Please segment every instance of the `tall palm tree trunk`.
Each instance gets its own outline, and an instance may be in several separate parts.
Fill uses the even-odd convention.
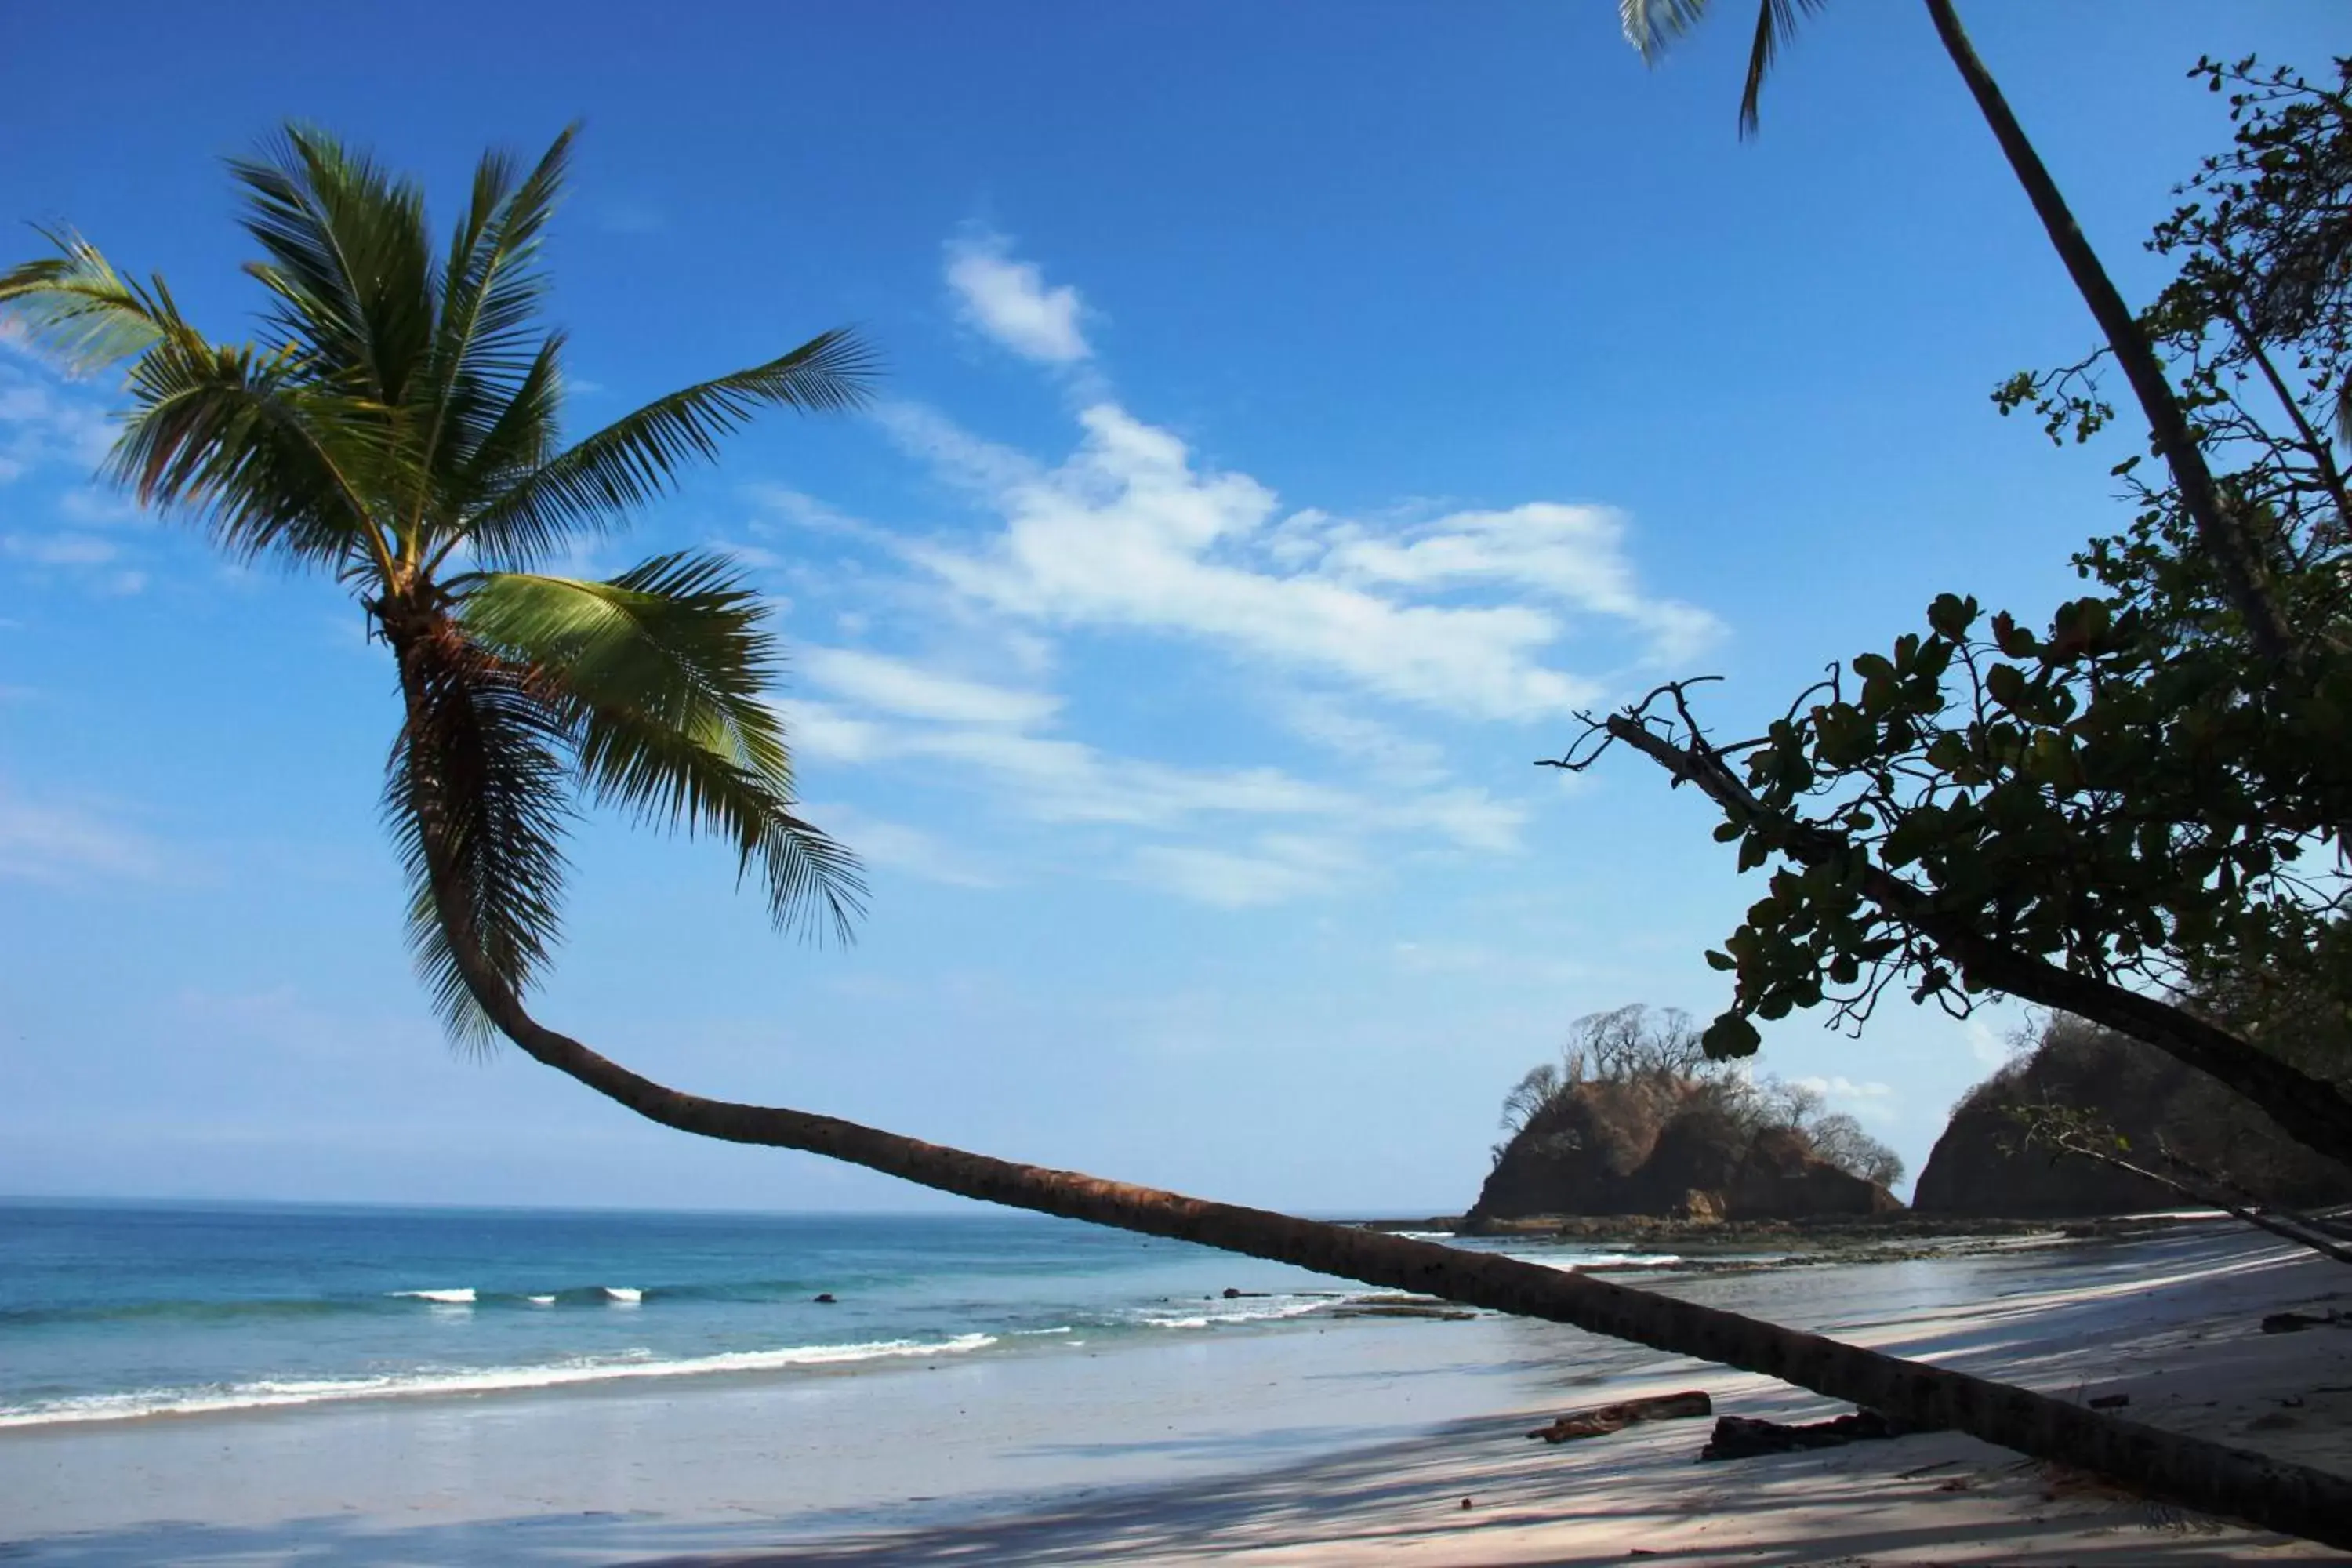
[[[1752,1318],[1520,1260],[980,1155],[813,1113],[708,1099],[657,1084],[536,1020],[480,953],[467,900],[425,770],[411,770],[412,788],[434,896],[467,987],[485,1013],[524,1053],[651,1121],[700,1137],[814,1152],[958,1195],[1283,1262],[1330,1275],[1538,1319],[1774,1377],[1924,1429],[1954,1428],[2020,1452],[2075,1466],[2154,1497],[2352,1550],[2352,1479],[2110,1417],[2030,1391],[1872,1352]],[[424,715],[412,659],[401,660],[412,724]]]
[[[2203,547],[2215,563],[2259,653],[2273,665],[2287,669],[2296,663],[2295,644],[2267,590],[2263,564],[2252,542],[2227,510],[2184,413],[2149,342],[2105,270],[2049,173],[1968,37],[1949,0],[1926,0],[1934,26],[2081,294],[2094,314],[2147,416],[2157,447],[2168,462]]]

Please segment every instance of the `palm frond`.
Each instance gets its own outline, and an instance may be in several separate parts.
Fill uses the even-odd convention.
[[[631,511],[669,490],[686,462],[716,458],[719,439],[741,427],[761,407],[792,407],[806,412],[844,411],[862,405],[869,397],[874,357],[854,331],[830,331],[772,362],[673,393],[590,435],[525,476],[467,521],[469,537],[482,559],[501,565],[521,565],[548,554],[575,533],[607,530]]]
[[[1801,16],[1820,10],[1825,0],[1760,0],[1739,111],[1739,132],[1742,137],[1753,136],[1759,130],[1760,90],[1780,48],[1792,38]]]
[[[454,497],[499,495],[541,466],[557,447],[564,388],[560,360],[568,339],[562,331],[550,331],[541,341],[538,351],[488,426],[475,435],[459,468],[445,480]],[[458,510],[453,526],[462,531],[466,521],[464,510]],[[446,545],[463,541],[463,533],[440,542]]]
[[[32,346],[78,373],[92,373],[144,353],[165,337],[193,333],[173,305],[160,278],[146,288],[121,276],[95,247],[68,230],[38,230],[60,254],[23,264],[0,274],[0,306],[26,330]]]
[[[401,852],[412,891],[409,934],[413,954],[443,1022],[460,1044],[484,1046],[493,1028],[466,981],[455,944],[467,942],[501,984],[522,995],[544,966],[558,935],[565,867],[561,840],[570,819],[564,758],[570,737],[530,671],[500,658],[445,622],[402,648],[402,678],[409,715],[390,758],[383,811]],[[448,869],[436,879],[436,859]]]
[[[446,264],[441,273],[440,313],[426,372],[412,397],[423,439],[424,467],[446,489],[486,436],[501,424],[511,402],[545,353],[545,337],[534,325],[546,291],[546,277],[536,266],[540,241],[562,185],[576,126],[562,132],[527,175],[520,175],[512,159],[500,153],[487,153],[478,169],[469,212],[453,233]]]
[[[866,887],[854,852],[797,815],[772,776],[717,753],[704,742],[636,710],[597,708],[583,700],[573,710],[581,780],[595,801],[632,810],[640,821],[669,822],[729,841],[737,851],[739,879],[760,876],[772,919],[778,927],[847,943],[865,911]]]
[[[781,722],[765,696],[778,666],[761,605],[726,561],[706,554],[680,553],[656,558],[607,583],[514,574],[487,574],[466,585],[461,613],[467,633],[514,663],[527,664],[562,698],[583,784],[599,802],[623,806],[642,822],[720,837],[737,847],[740,874],[761,872],[776,922],[845,935],[863,907],[863,886],[850,852],[794,814],[790,761]]]
[[[230,161],[232,174],[247,191],[246,228],[272,258],[247,268],[276,298],[277,346],[299,348],[314,374],[389,408],[401,406],[429,351],[434,327],[434,279],[422,193],[413,181],[392,178],[369,159],[312,128],[289,126],[266,145],[262,159]]]
[[[1627,41],[1637,49],[1645,63],[1654,65],[1673,41],[1695,26],[1706,12],[1707,0],[1619,0],[1621,27]]]
[[[191,336],[167,338],[152,346],[133,366],[131,381],[137,405],[110,456],[109,471],[149,505],[186,508],[205,517],[218,543],[243,560],[277,552],[306,563],[342,565],[370,543],[372,526],[364,493],[388,458],[368,422],[352,420],[345,401],[309,384],[281,356],[265,356],[249,348],[213,346]]]

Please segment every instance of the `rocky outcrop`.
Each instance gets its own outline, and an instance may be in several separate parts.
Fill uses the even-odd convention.
[[[1465,1225],[1469,1228],[1535,1215],[1637,1215],[1712,1220],[1857,1218],[1898,1212],[1904,1207],[1885,1188],[1854,1176],[1817,1155],[1801,1130],[1763,1126],[1727,1109],[1718,1085],[1703,1080],[1652,1078],[1631,1082],[1603,1080],[1577,1083],[1553,1097],[1503,1150]]]
[[[2070,1020],[2063,1020],[2034,1053],[1979,1085],[1961,1101],[1916,1182],[1913,1206],[1922,1215],[1994,1218],[2076,1218],[2178,1208],[2184,1199],[2171,1189],[2079,1156],[2062,1155],[2028,1139],[2026,1112],[2043,1106],[2095,1115],[2126,1141],[2133,1163],[2154,1165],[2167,1148],[2268,1202],[2304,1208],[2352,1200],[2352,1173],[2292,1141],[2248,1101],[2149,1046]]]

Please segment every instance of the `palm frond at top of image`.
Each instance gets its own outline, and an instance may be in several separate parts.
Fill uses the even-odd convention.
[[[1821,11],[1826,0],[1759,0],[1738,115],[1740,135],[1754,136],[1760,123],[1760,92],[1782,47],[1791,41],[1803,16]],[[1619,0],[1620,25],[1624,37],[1648,64],[1656,65],[1673,43],[1696,26],[1708,11],[1708,0]]]

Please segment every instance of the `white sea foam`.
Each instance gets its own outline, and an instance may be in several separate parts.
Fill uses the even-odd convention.
[[[403,1290],[388,1292],[393,1297],[420,1300],[438,1305],[474,1305],[477,1300],[477,1291],[472,1288]]]
[[[1333,1298],[1277,1295],[1261,1298],[1242,1298],[1219,1300],[1213,1305],[1204,1302],[1202,1310],[1167,1308],[1144,1309],[1137,1314],[1137,1321],[1147,1326],[1175,1330],[1203,1329],[1221,1325],[1280,1321],[1329,1308],[1336,1303]]]
[[[557,1298],[551,1294],[533,1294],[526,1297],[527,1301],[531,1305],[542,1307],[554,1305]]]
[[[604,1295],[612,1304],[635,1306],[642,1302],[644,1293],[642,1289],[635,1288],[608,1286],[603,1288]]]
[[[167,1389],[70,1398],[30,1405],[0,1406],[0,1428],[210,1413],[362,1399],[508,1393],[618,1380],[755,1373],[973,1352],[998,1342],[994,1335],[971,1333],[933,1342],[901,1340],[723,1353],[667,1361],[580,1358],[544,1364],[347,1379],[267,1380],[205,1389]]]
[[[1633,1254],[1605,1252],[1556,1252],[1552,1253],[1513,1253],[1506,1255],[1517,1260],[1566,1271],[1577,1271],[1601,1268],[1624,1269],[1673,1268],[1681,1266],[1685,1260],[1677,1254]]]

